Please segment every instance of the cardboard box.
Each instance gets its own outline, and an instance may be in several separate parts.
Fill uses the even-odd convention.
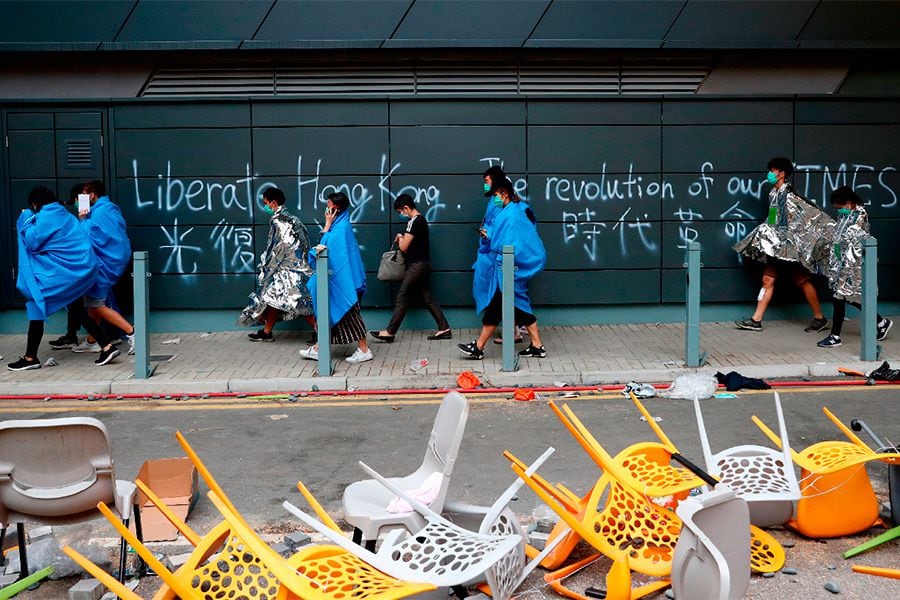
[[[138,478],[148,486],[180,519],[185,520],[199,497],[198,473],[188,457],[151,460],[144,462],[139,471]],[[142,492],[138,490],[138,502],[141,512],[142,531],[144,541],[166,541],[175,540],[178,536],[178,531]]]

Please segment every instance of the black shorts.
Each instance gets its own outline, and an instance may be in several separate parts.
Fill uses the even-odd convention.
[[[483,325],[492,326],[498,325],[502,319],[502,295],[498,289],[491,301],[484,311],[482,319]],[[515,307],[514,312],[515,325],[528,326],[536,322],[536,317],[532,314]]]

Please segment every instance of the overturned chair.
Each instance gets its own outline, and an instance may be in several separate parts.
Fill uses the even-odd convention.
[[[72,417],[51,419],[0,421],[0,545],[10,523],[16,523],[21,567],[20,578],[28,576],[28,565],[24,524],[29,521],[52,525],[74,523],[99,517],[97,502],[113,505],[115,516],[127,526],[133,515],[137,537],[141,538],[140,514],[135,503],[135,485],[129,481],[116,479],[108,431],[103,423],[94,418]],[[119,565],[119,580],[124,581],[127,554],[126,541],[124,535],[120,543]]]

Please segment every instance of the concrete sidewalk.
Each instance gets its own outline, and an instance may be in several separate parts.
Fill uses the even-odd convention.
[[[148,380],[134,380],[133,359],[123,354],[110,365],[99,367],[93,364],[96,354],[75,354],[68,350],[51,350],[46,342],[54,336],[47,335],[38,356],[44,361],[55,356],[58,366],[13,373],[4,367],[24,351],[25,335],[0,335],[0,353],[3,365],[0,375],[0,395],[156,393],[160,394],[229,392],[309,391],[315,386],[322,390],[456,387],[456,378],[461,371],[472,370],[488,386],[552,386],[555,382],[589,385],[634,381],[659,383],[671,381],[678,374],[692,370],[684,367],[684,324],[625,324],[542,328],[542,337],[550,355],[542,359],[522,359],[517,373],[502,372],[501,346],[491,344],[483,361],[470,360],[460,355],[456,344],[474,339],[476,329],[455,330],[452,341],[426,341],[427,331],[401,330],[393,344],[370,341],[375,360],[355,366],[342,361],[355,347],[334,347],[335,375],[327,378],[316,377],[316,362],[302,359],[296,351],[305,347],[303,332],[277,332],[274,343],[250,343],[246,331],[153,334],[150,353],[157,372]],[[842,348],[820,349],[815,344],[828,333],[804,333],[805,321],[768,321],[763,332],[738,331],[731,322],[701,324],[701,349],[708,353],[708,364],[700,370],[712,372],[736,370],[747,376],[766,378],[834,377],[840,366],[866,371],[877,367],[881,362],[859,362],[859,321],[845,322]],[[894,330],[881,345],[881,360],[900,361],[900,330]],[[416,359],[428,359],[428,366],[417,373],[408,367]]]

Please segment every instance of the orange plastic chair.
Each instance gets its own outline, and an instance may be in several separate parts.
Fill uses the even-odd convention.
[[[793,459],[801,468],[800,484],[802,497],[797,503],[796,518],[788,522],[788,526],[810,538],[830,538],[851,535],[883,523],[879,517],[878,502],[864,464],[875,459],[891,464],[900,464],[900,457],[895,453],[876,453],[824,406],[822,411],[850,441],[825,441],[816,443],[799,452],[791,450]],[[755,415],[751,419],[772,442],[781,447],[781,439]]]

